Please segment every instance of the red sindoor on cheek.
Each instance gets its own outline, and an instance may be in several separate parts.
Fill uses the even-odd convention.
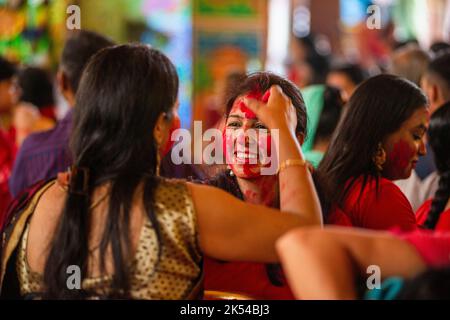
[[[232,154],[234,143],[233,133],[232,135],[230,131],[227,135],[227,132],[226,127],[223,131],[222,135],[223,147],[223,154],[225,155],[226,163],[231,165],[233,162],[233,157],[234,155]]]
[[[172,127],[169,130],[169,134],[168,139],[166,143],[162,148],[162,157],[164,157],[169,153],[172,148],[174,144],[174,141],[172,141],[172,135],[176,130],[180,129],[181,125],[180,118],[177,116],[175,116],[172,123]]]
[[[395,143],[391,152],[388,156],[388,160],[389,167],[385,169],[389,175],[396,178],[404,178],[405,173],[409,166],[410,166],[416,152],[406,141],[400,140],[399,142]]]
[[[226,162],[234,173],[244,178],[254,178],[260,176],[259,170],[255,170],[258,166],[257,164],[241,163],[235,163],[234,155],[232,151],[237,151],[237,144],[242,143],[246,143],[240,139],[245,139],[245,135],[241,134],[237,137],[232,133],[226,134],[226,128],[223,132],[223,152],[226,158]],[[238,167],[242,169],[240,171]]]
[[[258,149],[260,154],[262,150],[265,150],[265,152],[264,152],[267,157],[271,157],[272,151],[272,139],[270,133],[269,134],[261,136],[262,135],[259,135],[258,140]],[[270,162],[264,165],[266,167],[270,167]]]

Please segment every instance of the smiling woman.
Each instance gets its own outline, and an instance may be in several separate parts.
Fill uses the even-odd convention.
[[[265,124],[249,107],[250,102],[256,100],[264,104],[271,98],[269,89],[273,84],[281,87],[287,98],[291,100],[295,110],[295,116],[289,121],[299,143],[303,142],[306,130],[306,111],[301,93],[295,85],[289,81],[269,72],[258,72],[244,77],[239,84],[228,92],[226,103],[226,122],[223,135],[224,151],[229,169],[207,183],[220,188],[247,202],[273,207],[281,207],[293,198],[286,189],[284,184],[279,182],[279,176],[275,174],[269,175],[265,173],[264,169],[271,165],[276,148],[274,141],[271,137],[272,131],[268,130]],[[205,269],[205,289],[239,293],[248,295],[254,298],[265,299],[291,299],[293,295],[285,282],[280,268],[277,264],[247,263],[239,262],[227,263],[205,257],[204,263]],[[301,198],[306,195],[301,193],[296,196]],[[264,134],[258,130],[269,132]],[[280,144],[285,143],[280,139]]]
[[[381,75],[372,78],[361,84],[350,99],[347,109],[318,171],[318,179],[322,193],[322,203],[328,218],[328,223],[374,229],[388,229],[394,227],[409,230],[416,228],[416,220],[410,204],[398,187],[392,181],[409,177],[419,157],[426,154],[424,138],[429,122],[428,102],[422,91],[413,83],[392,75]]]

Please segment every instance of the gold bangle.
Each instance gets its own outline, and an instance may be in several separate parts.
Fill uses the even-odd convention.
[[[296,166],[306,166],[306,161],[303,159],[290,159],[283,161],[280,165],[277,174],[278,174],[283,170],[289,167]]]

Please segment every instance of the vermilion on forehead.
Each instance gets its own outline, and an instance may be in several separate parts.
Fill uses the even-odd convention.
[[[242,98],[236,100],[230,112],[230,115],[237,115],[247,119],[253,120],[257,119],[256,114],[248,108]]]
[[[270,96],[270,92],[268,89],[263,95],[262,92],[258,91],[253,91],[247,94],[247,97],[250,98],[262,101],[262,102],[267,103],[268,100]]]
[[[257,119],[257,117],[255,113],[251,110],[248,107],[245,103],[243,99],[244,98],[238,98],[235,102],[232,109],[231,108],[230,114],[236,114],[239,110],[243,117],[253,120]],[[266,91],[263,95],[260,91],[254,91],[249,93],[245,96],[248,98],[259,100],[265,103],[267,103],[268,100],[270,96],[270,91]]]

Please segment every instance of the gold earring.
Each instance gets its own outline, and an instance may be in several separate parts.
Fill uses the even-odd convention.
[[[160,176],[160,165],[161,161],[160,150],[160,146],[161,145],[157,144],[157,154],[156,158],[157,162],[156,167],[156,175],[159,176]]]
[[[377,150],[375,154],[372,159],[375,166],[379,174],[380,173],[383,171],[383,165],[385,164],[386,160],[386,153],[380,142],[378,145],[378,146]]]

